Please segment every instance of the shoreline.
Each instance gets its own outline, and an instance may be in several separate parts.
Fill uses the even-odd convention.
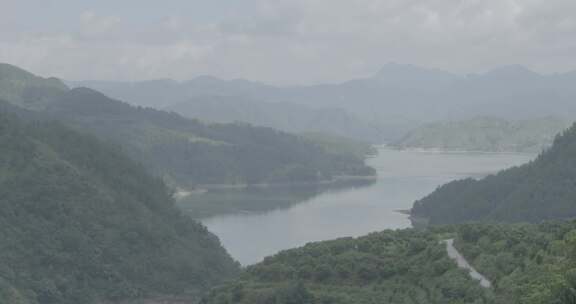
[[[407,148],[386,145],[378,146],[383,149],[387,149],[397,151],[404,151],[409,152],[424,153],[451,154],[455,154],[472,153],[477,154],[500,155],[537,155],[541,152],[512,151],[498,151],[476,150],[454,150],[450,149],[450,150],[439,148],[425,148],[405,147]]]
[[[176,199],[183,199],[192,195],[200,195],[212,190],[243,190],[253,188],[269,188],[278,187],[301,186],[328,185],[348,181],[375,181],[379,178],[377,174],[372,176],[337,176],[331,179],[327,180],[296,182],[265,183],[249,184],[199,184],[190,189],[181,187],[177,187],[173,197]]]

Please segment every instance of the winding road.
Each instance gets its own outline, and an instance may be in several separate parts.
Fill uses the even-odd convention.
[[[480,285],[485,288],[490,288],[492,285],[490,281],[485,277],[473,268],[458,250],[454,246],[454,239],[449,239],[443,241],[446,245],[448,256],[456,262],[459,268],[468,270],[470,275],[473,279],[478,280]]]

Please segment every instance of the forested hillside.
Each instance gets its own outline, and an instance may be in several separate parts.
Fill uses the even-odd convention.
[[[474,267],[485,275],[492,282],[495,293],[494,304],[511,304],[515,303],[530,304],[565,304],[576,303],[576,222],[550,222],[537,225],[530,224],[508,225],[467,225],[458,227],[456,246]]]
[[[262,127],[256,127],[246,124],[212,124],[184,118],[176,114],[147,108],[136,107],[107,97],[99,92],[84,88],[73,89],[59,88],[59,93],[46,96],[42,108],[28,107],[60,120],[70,123],[84,131],[95,133],[100,137],[120,144],[133,158],[144,163],[158,175],[165,177],[169,181],[184,186],[193,186],[199,184],[245,184],[301,181],[310,182],[330,179],[339,175],[374,175],[375,171],[366,166],[362,157],[330,153],[323,147],[301,137]],[[0,79],[0,83],[8,81],[13,82],[20,81],[26,85],[21,73],[10,72],[18,68],[1,68],[11,76]],[[27,94],[16,95],[8,100],[19,105],[18,99],[27,100]]]
[[[0,63],[0,100],[4,100],[9,101],[19,106],[30,109],[44,109],[51,99],[59,95],[67,89],[66,84],[55,78],[45,78],[39,77],[12,65]]]
[[[311,132],[320,132],[349,137],[357,138],[376,143],[381,143],[384,139],[387,130],[378,124],[365,122],[349,112],[337,107],[325,107],[315,108],[296,103],[282,102],[282,97],[256,98],[251,97],[251,90],[266,89],[265,85],[254,82],[238,80],[227,81],[211,77],[205,76],[182,82],[171,80],[155,80],[135,82],[89,81],[71,83],[72,86],[87,87],[100,91],[111,97],[125,101],[133,105],[144,106],[176,112],[186,117],[222,123],[244,122],[260,126],[265,126],[292,133]]]
[[[460,121],[437,122],[425,124],[410,132],[401,139],[393,143],[391,146],[402,149],[434,149],[448,151],[472,151],[495,152],[518,152],[539,153],[551,145],[555,136],[569,126],[568,121],[555,117],[547,117],[516,121],[502,119],[494,117],[477,117],[473,119]]]
[[[250,304],[300,304],[323,303],[362,304],[366,303],[424,304],[491,303],[492,295],[489,290],[485,290],[476,282],[470,279],[466,272],[457,268],[447,255],[445,245],[440,242],[442,235],[414,230],[377,232],[357,239],[348,238],[309,244],[301,248],[285,251],[266,259],[261,263],[247,268],[239,280],[214,290],[202,303],[209,304],[245,303]]]
[[[467,221],[538,222],[548,219],[567,219],[576,217],[576,206],[574,202],[576,198],[576,126],[572,126],[560,136],[556,138],[552,147],[543,153],[535,160],[525,165],[515,168],[508,169],[480,180],[469,179],[456,181],[442,186],[430,195],[416,202],[413,207],[412,212],[413,216],[429,219],[430,224],[458,223]]]
[[[437,227],[424,231],[411,229],[400,231],[386,231],[355,239],[350,238],[309,244],[301,248],[285,251],[267,259],[261,263],[247,268],[238,280],[215,289],[203,300],[203,304],[249,304],[310,304],[332,303],[457,304],[471,303],[510,304],[567,304],[576,302],[576,222],[550,222],[545,224],[499,225],[485,224]],[[492,282],[492,288],[483,288],[463,270],[457,268],[455,261],[448,258],[445,243],[440,241],[455,237],[456,247],[474,267]]]
[[[235,274],[238,267],[221,246],[217,238],[200,225],[182,214],[175,208],[171,193],[162,180],[152,177],[139,165],[122,154],[119,148],[104,143],[92,136],[82,135],[58,123],[22,121],[12,114],[0,113],[0,303],[21,304],[73,304],[166,296],[181,296],[193,298],[208,287]]]

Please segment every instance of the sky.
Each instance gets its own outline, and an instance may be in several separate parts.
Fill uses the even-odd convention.
[[[485,71],[501,65],[520,64],[544,73],[562,72],[576,69],[576,1],[572,0],[161,0],[0,0],[0,62],[10,63],[44,76],[54,76],[69,80],[117,80],[130,81],[159,78],[190,79],[200,75],[211,75],[227,79],[242,78],[277,84],[305,84],[335,82],[373,74],[388,62],[405,63],[465,73]]]

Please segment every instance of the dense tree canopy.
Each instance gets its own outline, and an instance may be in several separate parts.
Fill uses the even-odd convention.
[[[414,230],[377,232],[357,239],[348,238],[309,244],[301,248],[285,251],[266,259],[261,263],[247,268],[239,280],[216,289],[202,301],[207,304],[248,303],[252,304],[341,303],[384,303],[409,304],[491,303],[491,292],[480,287],[477,282],[471,280],[466,272],[457,268],[455,263],[447,257],[445,245],[440,242],[442,237],[441,233],[421,232]]]
[[[275,304],[302,303],[379,303],[410,304],[457,303],[461,304],[478,303],[503,304],[576,304],[576,222],[547,222],[542,224],[481,224],[435,227],[425,231],[411,229],[400,231],[385,231],[356,239],[348,238],[309,244],[301,248],[282,252],[246,269],[239,279],[215,289],[202,300],[206,304],[258,303]],[[482,288],[466,271],[457,268],[456,263],[448,257],[445,244],[440,240],[453,239],[456,247],[472,265],[492,282],[492,288]]]
[[[235,273],[238,267],[220,245],[219,241],[201,225],[181,214],[174,206],[171,193],[161,180],[151,177],[141,166],[125,157],[119,149],[55,123],[23,122],[11,116],[0,113],[0,303],[45,304],[63,304],[92,303],[98,300],[133,298],[170,294],[193,296],[205,288]]]
[[[133,106],[107,97],[99,92],[85,88],[69,89],[60,81],[54,78],[42,78],[16,67],[0,63],[0,98],[26,109],[38,111],[75,126],[121,145],[130,156],[143,163],[156,174],[165,177],[167,181],[183,186],[193,186],[199,184],[234,184],[283,183],[297,181],[312,182],[322,180],[329,180],[338,175],[354,175],[371,176],[376,172],[364,164],[364,157],[348,153],[331,153],[325,146],[300,137],[269,128],[257,127],[242,123],[212,124],[182,117],[174,113]]]
[[[416,202],[412,210],[413,216],[427,218],[430,224],[455,223],[470,221],[532,222],[538,222],[548,219],[564,219],[576,217],[576,156],[576,126],[573,126],[556,138],[552,147],[543,153],[535,160],[525,165],[505,170],[480,180],[469,179],[457,181],[444,185],[428,196]]]
[[[576,303],[576,222],[548,222],[538,225],[529,224],[513,225],[468,225],[457,227],[458,234],[456,245],[474,266],[492,281],[495,293],[494,304],[520,303],[525,304],[569,304]]]

